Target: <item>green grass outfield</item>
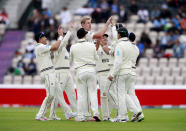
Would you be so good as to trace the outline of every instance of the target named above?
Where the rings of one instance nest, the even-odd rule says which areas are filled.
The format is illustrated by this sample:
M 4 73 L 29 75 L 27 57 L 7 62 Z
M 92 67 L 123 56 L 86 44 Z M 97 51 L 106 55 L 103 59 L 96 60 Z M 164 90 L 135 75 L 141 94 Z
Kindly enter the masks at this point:
M 40 108 L 33 108 L 29 107 L 31 108 L 0 108 L 0 131 L 186 131 L 186 109 L 144 109 L 145 119 L 143 122 L 137 123 L 128 122 L 126 123 L 120 123 L 102 122 L 96 123 L 98 122 L 76 122 L 73 120 L 65 120 L 63 116 L 62 112 L 59 108 L 57 111 L 58 116 L 62 117 L 64 119 L 60 121 L 38 121 L 34 120 L 36 112 L 37 113 L 39 109 Z

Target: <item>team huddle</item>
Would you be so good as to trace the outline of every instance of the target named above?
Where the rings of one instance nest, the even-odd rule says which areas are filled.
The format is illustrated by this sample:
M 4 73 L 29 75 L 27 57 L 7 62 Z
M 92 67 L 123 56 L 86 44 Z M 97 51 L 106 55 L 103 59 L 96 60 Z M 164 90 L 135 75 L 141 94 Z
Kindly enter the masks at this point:
M 41 78 L 45 85 L 47 95 L 44 100 L 39 111 L 36 116 L 36 120 L 62 120 L 56 114 L 57 105 L 59 104 L 63 111 L 67 120 L 75 117 L 75 121 L 81 122 L 86 121 L 94 121 L 98 122 L 101 121 L 98 108 L 97 87 L 97 80 L 101 93 L 101 104 L 102 120 L 114 122 L 125 122 L 129 121 L 127 109 L 134 114 L 133 115 L 130 121 L 135 122 L 139 122 L 144 119 L 144 115 L 138 99 L 135 93 L 135 87 L 136 75 L 135 71 L 136 67 L 136 61 L 139 54 L 139 51 L 137 47 L 133 42 L 135 41 L 135 33 L 128 33 L 127 29 L 121 24 L 116 23 L 112 17 L 109 18 L 102 29 L 96 33 L 91 31 L 91 17 L 83 17 L 81 21 L 81 27 L 77 32 L 78 43 L 72 45 L 69 53 L 66 48 L 74 27 L 72 22 L 65 36 L 63 30 L 60 26 L 58 29 L 58 38 L 57 42 L 50 46 L 47 43 L 47 39 L 45 33 L 40 33 L 34 37 L 37 42 L 37 45 L 35 49 L 36 58 L 40 71 Z M 71 107 L 66 103 L 63 95 L 63 91 L 66 92 L 71 105 Z M 111 30 L 112 38 L 109 42 L 109 36 L 105 33 L 111 24 Z M 72 66 L 75 70 L 75 83 L 71 75 L 70 68 Z M 117 109 L 117 114 L 115 118 L 111 118 L 110 115 L 113 109 Z M 48 119 L 46 117 L 47 109 L 50 108 L 50 115 Z M 74 88 L 74 82 L 77 90 L 77 101 L 76 98 L 76 94 Z M 51 51 L 54 55 L 53 61 L 51 58 Z

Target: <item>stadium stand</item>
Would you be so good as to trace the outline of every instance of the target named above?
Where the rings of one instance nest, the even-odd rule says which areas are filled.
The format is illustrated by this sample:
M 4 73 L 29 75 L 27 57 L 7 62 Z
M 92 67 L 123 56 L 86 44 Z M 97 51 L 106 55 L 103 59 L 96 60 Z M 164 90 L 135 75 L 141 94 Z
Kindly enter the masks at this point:
M 183 8 L 186 2 L 182 0 L 179 0 L 175 7 L 170 6 L 165 0 L 154 0 L 150 1 L 144 0 L 140 0 L 136 1 L 136 6 L 134 1 L 126 0 L 116 0 L 120 5 L 124 5 L 127 12 L 127 21 L 122 22 L 127 28 L 129 32 L 133 32 L 137 35 L 136 43 L 139 48 L 141 53 L 139 59 L 136 71 L 138 75 L 137 80 L 137 85 L 162 85 L 182 85 L 186 84 L 186 43 L 181 43 L 180 46 L 175 46 L 175 40 L 179 40 L 185 29 L 181 23 L 183 23 L 186 15 L 186 9 Z M 33 43 L 34 34 L 41 31 L 47 31 L 50 33 L 49 36 L 50 43 L 54 42 L 56 30 L 45 30 L 49 26 L 53 26 L 55 29 L 61 22 L 61 6 L 59 9 L 55 9 L 51 12 L 48 10 L 41 10 L 38 8 L 36 8 L 30 13 L 34 14 L 28 18 L 27 31 L 23 40 L 15 48 L 15 55 L 12 61 L 11 66 L 8 70 L 4 76 L 3 81 L 4 84 L 8 84 L 12 83 L 17 84 L 19 83 L 24 84 L 41 84 L 40 78 L 37 73 L 28 76 L 28 66 L 32 58 L 35 64 L 35 57 L 33 51 L 25 51 L 31 45 L 28 43 Z M 68 3 L 67 10 L 73 15 L 72 20 L 76 21 L 75 29 L 78 29 L 80 26 L 81 14 L 77 15 L 78 8 L 82 7 L 81 10 L 89 12 L 90 16 L 96 9 L 98 10 L 97 14 L 101 16 L 105 15 L 101 12 L 104 10 L 103 4 L 110 9 L 108 12 L 111 16 L 111 13 L 118 21 L 120 18 L 120 14 L 114 13 L 115 8 L 112 8 L 115 0 L 111 1 L 104 3 L 104 1 L 96 1 L 88 0 L 90 1 L 83 0 L 82 2 L 68 1 L 68 2 L 66 0 L 62 2 Z M 148 21 L 144 23 L 139 22 L 139 16 L 140 18 L 138 11 L 142 8 L 147 9 L 148 13 Z M 98 29 L 102 28 L 106 19 L 108 14 L 101 18 L 101 19 L 92 24 L 92 30 L 96 31 Z M 46 23 L 35 30 L 35 29 L 40 23 L 34 25 L 33 17 L 35 21 L 41 18 L 41 23 L 45 21 L 53 21 L 47 25 Z M 161 26 L 161 30 L 152 30 L 159 23 L 157 21 L 159 17 L 165 23 Z M 0 30 L 0 34 L 5 34 L 5 39 L 9 32 L 5 32 L 4 25 L 0 24 Z M 157 17 L 152 17 L 152 9 L 156 6 L 158 10 Z M 69 45 L 74 43 L 77 40 L 73 38 L 69 43 Z M 54 5 L 49 6 L 49 3 L 47 8 L 52 10 Z M 48 16 L 47 19 L 43 19 L 42 15 L 49 15 Z M 185 52 L 180 52 L 183 46 Z M 176 58 L 175 54 L 179 54 L 181 56 Z M 118 12 L 120 12 L 119 5 L 117 5 Z M 2 68 L 4 71 L 1 75 L 5 73 L 5 68 Z M 64 28 L 67 29 L 68 27 L 68 23 Z M 52 13 L 52 17 L 48 14 Z M 110 31 L 107 31 L 110 36 Z M 45 3 L 46 7 L 48 5 Z

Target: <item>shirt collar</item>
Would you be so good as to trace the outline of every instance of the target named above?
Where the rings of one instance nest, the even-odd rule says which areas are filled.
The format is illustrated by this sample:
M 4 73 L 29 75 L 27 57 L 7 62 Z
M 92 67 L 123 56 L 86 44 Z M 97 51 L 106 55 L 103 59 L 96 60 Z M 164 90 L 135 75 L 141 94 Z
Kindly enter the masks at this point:
M 126 37 L 122 37 L 124 38 L 120 38 L 119 41 L 128 41 L 128 38 Z
M 79 39 L 78 41 L 79 43 L 86 42 L 86 40 L 84 39 Z
M 43 43 L 35 43 L 35 46 L 41 45 Z

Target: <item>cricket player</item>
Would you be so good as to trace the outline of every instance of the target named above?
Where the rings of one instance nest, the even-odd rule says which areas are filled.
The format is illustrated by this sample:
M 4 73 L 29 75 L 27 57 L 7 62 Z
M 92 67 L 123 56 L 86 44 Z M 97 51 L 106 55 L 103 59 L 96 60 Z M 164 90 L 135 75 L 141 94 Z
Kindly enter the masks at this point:
M 74 119 L 77 121 L 84 121 L 89 120 L 89 103 L 88 99 L 89 99 L 91 103 L 91 107 L 93 114 L 93 118 L 91 118 L 95 121 L 100 121 L 99 116 L 98 106 L 97 91 L 96 87 L 97 83 L 96 76 L 96 71 L 95 69 L 96 65 L 95 63 L 97 59 L 98 61 L 98 56 L 97 54 L 95 45 L 90 42 L 87 42 L 86 40 L 86 36 L 88 32 L 86 31 L 82 28 L 81 28 L 77 31 L 78 43 L 74 45 L 72 45 L 70 52 L 70 58 L 71 62 L 74 67 L 76 71 L 77 91 L 78 98 L 77 103 L 77 117 Z
M 116 93 L 112 91 L 113 85 L 114 83 L 109 81 L 107 78 L 108 78 L 108 75 L 111 68 L 112 67 L 111 60 L 113 56 L 109 55 L 109 51 L 110 49 L 108 45 L 108 35 L 106 34 L 104 34 L 101 40 L 98 40 L 96 44 L 97 54 L 98 52 L 99 59 L 96 63 L 97 74 L 98 78 L 99 85 L 101 92 L 101 103 L 102 119 L 105 120 L 109 120 L 110 118 L 110 114 L 113 108 L 117 106 L 117 102 Z M 106 51 L 104 50 L 108 48 L 108 50 Z
M 133 112 L 134 115 L 133 116 L 131 120 L 131 121 L 135 121 L 132 119 L 135 119 L 135 115 L 136 115 L 133 111 L 136 109 L 133 109 L 137 107 L 141 112 L 142 110 L 142 109 L 140 105 L 139 101 L 136 95 L 135 96 L 135 92 L 134 85 L 133 87 L 129 87 L 131 91 L 128 92 L 128 95 L 126 95 L 126 101 L 127 107 L 129 110 L 129 111 Z M 112 48 L 110 49 L 107 47 L 104 48 L 104 51 L 109 52 L 112 54 L 114 54 L 114 50 L 117 42 L 118 40 L 119 39 L 115 36 L 117 36 L 117 31 L 115 30 L 118 30 L 123 27 L 124 27 L 123 25 L 119 23 L 115 24 L 115 22 L 113 18 L 111 22 L 112 24 L 112 30 L 113 40 L 114 40 L 112 44 Z M 135 40 L 135 34 L 133 33 L 129 33 L 129 40 L 134 44 L 132 45 L 136 45 L 133 43 Z M 140 122 L 141 121 L 144 119 L 144 114 L 142 113 L 136 121 Z M 136 106 L 132 107 L 130 103 L 131 97 Z M 133 67 L 137 66 L 136 65 L 136 61 L 134 59 L 134 63 Z M 137 80 L 134 80 L 132 84 L 135 84 L 135 81 Z M 132 46 L 134 47 L 135 50 L 136 48 L 136 46 Z M 135 69 L 133 68 L 134 73 L 135 73 Z M 113 89 L 115 89 L 114 87 Z M 138 51 L 138 48 L 137 49 Z M 114 97 L 114 94 L 113 95 Z
M 88 16 L 86 16 L 82 18 L 81 23 L 82 28 L 84 28 L 88 33 L 86 37 L 86 40 L 89 42 L 93 42 L 93 40 L 98 39 L 100 39 L 104 34 L 107 30 L 109 26 L 112 19 L 112 17 L 110 17 L 107 21 L 105 25 L 99 32 L 95 33 L 92 31 L 91 30 L 91 18 Z
M 84 16 L 81 21 L 81 24 L 82 28 L 86 29 L 84 30 L 88 32 L 86 36 L 86 41 L 93 43 L 94 43 L 95 38 L 96 39 L 100 39 L 104 34 L 107 30 L 111 22 L 112 18 L 111 16 L 107 21 L 105 25 L 99 32 L 95 33 L 92 31 L 91 30 L 91 18 L 88 16 Z M 89 112 L 89 116 L 91 116 L 91 115 Z
M 54 61 L 53 59 L 56 74 L 57 82 L 62 90 L 66 92 L 71 105 L 74 111 L 76 112 L 76 105 L 77 107 L 76 95 L 73 80 L 70 71 L 69 58 L 69 54 L 66 48 L 66 44 L 67 45 L 71 35 L 71 33 L 73 29 L 73 23 L 72 23 L 69 30 L 65 36 L 63 35 L 62 41 L 63 45 L 64 46 L 60 46 L 60 48 L 56 51 L 54 53 Z M 48 119 L 53 120 L 61 120 L 61 118 L 57 117 L 56 113 L 56 109 L 58 104 L 57 98 L 55 98 L 52 103 L 51 107 L 50 118 Z M 64 98 L 63 94 L 62 92 L 62 97 L 60 98 L 63 102 L 62 108 L 67 108 L 65 109 L 69 111 L 64 113 L 66 114 L 65 115 L 66 119 L 71 119 L 69 118 L 75 117 L 75 113 L 72 113 L 72 112 L 69 107 L 69 105 L 67 105 Z
M 56 83 L 55 71 L 50 55 L 50 53 L 57 50 L 60 46 L 63 46 L 63 42 L 61 45 L 61 40 L 59 40 L 54 44 L 51 46 L 47 45 L 47 39 L 45 33 L 42 32 L 35 36 L 35 40 L 37 41 L 37 45 L 35 48 L 36 60 L 38 64 L 40 71 L 40 75 L 42 80 L 45 84 L 46 92 L 46 96 L 37 115 L 36 116 L 35 120 L 39 120 L 43 121 L 48 119 L 45 116 L 47 112 L 47 110 L 50 106 L 52 101 L 57 94 L 56 95 L 56 90 L 58 90 Z M 58 35 L 60 36 L 62 35 L 62 31 L 60 27 L 58 29 Z
M 101 41 L 100 44 L 96 44 L 97 48 L 100 47 L 98 51 L 99 57 L 100 59 L 97 64 L 98 71 L 99 85 L 101 89 L 101 102 L 102 116 L 103 120 L 108 120 L 110 119 L 110 115 L 112 111 L 115 107 L 116 110 L 118 107 L 117 91 L 115 86 L 115 80 L 111 81 L 107 80 L 109 72 L 112 72 L 113 66 L 114 56 L 114 52 L 116 45 L 118 41 L 117 35 L 117 31 L 116 30 L 123 26 L 122 25 L 117 23 L 118 24 L 116 24 L 114 19 L 111 19 L 112 33 L 112 37 L 111 44 L 112 45 L 108 46 L 107 42 L 103 42 L 107 40 L 108 39 L 102 39 L 102 43 Z M 105 61 L 104 63 L 106 57 L 107 59 L 107 64 Z M 106 38 L 106 36 L 102 37 L 105 38 Z M 102 46 L 99 46 L 100 45 Z M 104 62 L 101 62 L 102 61 Z M 109 69 L 106 69 L 107 68 Z
M 128 39 L 128 30 L 127 32 L 126 28 L 119 28 L 118 33 L 118 43 L 116 46 L 115 52 L 114 55 L 115 57 L 113 70 L 112 71 L 108 78 L 111 82 L 112 81 L 114 77 L 116 80 L 117 91 L 118 101 L 118 113 L 117 118 L 113 121 L 116 122 L 127 122 L 128 120 L 127 108 L 126 103 L 126 98 L 128 94 L 127 93 L 129 90 L 130 85 L 131 81 L 133 81 L 136 74 L 133 71 L 133 64 L 134 64 L 133 60 L 136 59 L 137 59 L 139 53 L 138 50 L 134 49 L 132 44 L 131 43 Z M 131 106 L 131 107 L 135 107 L 133 111 L 136 114 L 134 120 L 138 119 L 139 115 L 141 115 L 142 112 L 136 107 L 134 103 L 130 97 L 128 97 L 128 100 Z
M 139 109 L 141 113 L 142 111 L 142 107 L 141 109 L 140 103 L 135 93 L 135 86 L 136 76 L 132 77 L 135 79 L 131 81 L 128 86 L 129 86 L 129 91 L 127 92 L 128 94 L 132 99 L 135 105 L 138 109 L 138 111 Z M 136 37 L 134 33 L 132 32 L 130 33 L 129 34 L 129 40 L 132 42 L 134 50 L 136 50 L 136 52 L 139 52 L 139 50 L 135 43 L 134 42 Z M 135 115 L 137 114 L 134 113 L 132 118 L 131 121 L 133 122 L 137 121 L 135 122 L 139 122 L 143 120 L 144 120 L 144 116 L 143 112 L 138 118 L 139 119 L 135 119 Z M 130 111 L 133 112 L 134 108 L 133 110 L 134 107 L 131 107 L 130 100 L 129 98 L 129 101 L 127 96 L 127 106 Z M 133 63 L 133 67 L 136 67 L 136 59 L 135 57 L 132 61 Z M 133 74 L 135 74 L 135 70 L 137 69 L 133 68 Z
M 123 27 L 123 25 L 119 23 L 115 24 L 115 22 L 113 18 L 111 22 L 112 26 L 112 34 L 113 38 L 112 40 L 112 44 L 110 48 L 106 45 L 102 46 L 104 51 L 106 54 L 110 54 L 111 58 L 109 66 L 110 65 L 112 65 L 112 60 L 114 57 L 114 50 L 116 45 L 118 41 L 117 35 L 117 31 L 118 29 Z M 139 103 L 139 101 L 136 95 L 135 96 L 135 92 L 134 87 L 131 87 L 130 89 L 131 91 L 127 93 L 132 93 L 128 95 L 127 94 L 126 101 L 127 107 L 132 113 L 135 109 L 134 108 L 138 107 L 140 111 L 141 110 L 142 112 L 142 109 Z M 112 86 L 108 86 L 106 87 L 112 87 L 108 90 L 110 95 L 112 96 L 112 98 L 115 98 L 116 104 L 117 106 L 117 98 L 114 97 L 116 95 L 116 91 L 114 90 L 115 88 L 113 86 L 114 85 L 114 81 L 112 84 Z M 135 39 L 135 34 L 133 33 L 129 33 L 129 40 L 132 42 L 134 42 Z M 140 121 L 144 119 L 144 117 L 143 112 L 139 117 L 137 121 Z M 131 106 L 130 101 L 132 97 L 133 101 L 134 102 L 136 106 L 134 107 Z M 108 106 L 110 107 L 110 111 L 111 111 L 113 106 Z M 136 63 L 136 62 L 134 59 L 134 68 Z M 134 116 L 131 120 L 133 121 L 134 117 L 135 118 Z M 129 95 L 132 96 L 130 99 Z M 132 44 L 136 45 L 134 43 Z M 136 48 L 136 46 L 133 47 Z M 133 69 L 134 71 L 136 70 L 134 69 Z M 135 117 L 135 112 L 134 115 Z M 136 81 L 132 81 L 134 82 Z M 107 81 L 106 83 L 108 83 Z M 134 84 L 136 83 L 132 83 Z M 110 103 L 109 105 L 111 105 Z M 111 69 L 112 71 L 112 68 Z

